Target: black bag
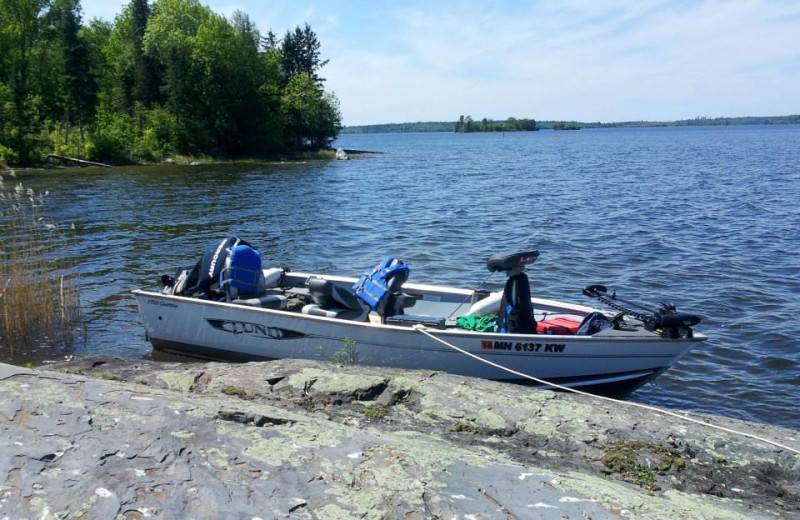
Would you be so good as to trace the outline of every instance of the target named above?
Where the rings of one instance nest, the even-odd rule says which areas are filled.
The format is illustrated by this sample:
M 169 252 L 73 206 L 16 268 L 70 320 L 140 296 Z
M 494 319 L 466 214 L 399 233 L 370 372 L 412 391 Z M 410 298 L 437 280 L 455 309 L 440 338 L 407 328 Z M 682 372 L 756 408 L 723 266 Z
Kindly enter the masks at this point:
M 599 312 L 592 312 L 586 316 L 577 330 L 576 335 L 592 335 L 604 330 L 612 327 L 612 324 L 605 315 Z

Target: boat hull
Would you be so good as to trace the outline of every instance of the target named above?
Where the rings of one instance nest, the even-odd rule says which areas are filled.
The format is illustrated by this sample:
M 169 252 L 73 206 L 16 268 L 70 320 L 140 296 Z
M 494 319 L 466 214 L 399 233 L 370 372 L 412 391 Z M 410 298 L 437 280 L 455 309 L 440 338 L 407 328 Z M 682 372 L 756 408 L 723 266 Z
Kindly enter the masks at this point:
M 288 358 L 333 361 L 406 369 L 421 369 L 512 382 L 529 381 L 460 353 L 412 328 L 365 322 L 356 322 L 143 291 L 134 291 L 149 339 L 156 349 L 207 359 L 238 361 L 283 359 Z M 583 336 L 532 335 L 481 333 L 452 329 L 427 329 L 437 338 L 494 363 L 534 377 L 569 386 L 589 388 L 602 393 L 624 394 L 642 385 L 679 360 L 704 336 L 668 340 L 656 335 Z

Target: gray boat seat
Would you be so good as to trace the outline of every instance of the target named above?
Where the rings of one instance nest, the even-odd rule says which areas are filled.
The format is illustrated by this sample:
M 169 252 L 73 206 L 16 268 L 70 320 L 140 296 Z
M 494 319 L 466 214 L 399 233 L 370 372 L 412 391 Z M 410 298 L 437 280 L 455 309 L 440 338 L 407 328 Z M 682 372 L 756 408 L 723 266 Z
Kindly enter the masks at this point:
M 257 296 L 235 299 L 230 302 L 233 304 L 279 310 L 286 309 L 288 299 L 286 296 L 275 294 L 262 294 Z
M 231 284 L 224 284 L 226 299 L 234 304 L 246 306 L 273 309 L 286 309 L 288 298 L 282 294 L 277 289 L 281 285 L 285 271 L 283 268 L 275 267 L 261 270 L 257 275 L 255 287 L 255 291 L 245 291 L 237 288 Z
M 369 308 L 361 303 L 352 291 L 329 280 L 325 280 L 321 278 L 312 277 L 307 280 L 307 287 L 314 303 L 302 307 L 302 314 L 358 321 L 365 321 L 368 315 Z
M 247 293 L 230 290 L 231 295 L 235 296 L 230 302 L 234 304 L 255 307 L 281 310 L 286 309 L 288 298 L 281 293 L 278 289 L 284 280 L 285 269 L 278 267 L 263 269 L 258 278 L 258 288 L 256 293 Z
M 390 278 L 387 285 L 389 293 L 386 299 L 378 309 L 379 314 L 384 321 L 389 317 L 404 314 L 406 309 L 414 306 L 419 297 L 407 294 L 402 292 L 402 285 L 409 279 L 409 271 L 404 271 Z
M 235 300 L 251 300 L 262 296 L 267 290 L 279 288 L 283 282 L 285 273 L 285 269 L 277 267 L 260 270 L 256 275 L 254 271 L 249 275 L 255 278 L 255 282 L 252 287 L 248 290 L 238 287 L 233 283 L 236 279 L 236 272 L 231 273 L 234 276 L 226 280 L 220 284 L 220 288 L 225 296 L 227 301 L 235 302 Z M 223 271 L 224 275 L 232 271 L 226 268 Z M 245 269 L 239 268 L 239 272 L 244 271 L 248 274 Z

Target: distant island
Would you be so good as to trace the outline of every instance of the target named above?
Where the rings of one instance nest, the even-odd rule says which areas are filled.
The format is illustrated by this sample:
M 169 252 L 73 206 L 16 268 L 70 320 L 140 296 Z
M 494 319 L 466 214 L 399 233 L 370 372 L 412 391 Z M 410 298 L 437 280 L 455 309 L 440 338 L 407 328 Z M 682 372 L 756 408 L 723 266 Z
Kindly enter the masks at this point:
M 476 129 L 484 127 L 484 120 L 492 127 L 507 124 L 509 120 L 520 121 L 532 121 L 537 129 L 551 129 L 568 130 L 588 128 L 647 127 L 698 126 L 758 125 L 800 124 L 800 115 L 783 116 L 719 117 L 715 118 L 701 117 L 666 122 L 652 121 L 633 121 L 604 123 L 600 122 L 557 121 L 540 121 L 509 118 L 504 121 L 497 122 L 487 119 L 475 122 L 471 120 L 473 131 L 518 131 L 516 130 L 484 130 Z M 459 132 L 458 127 L 459 123 L 465 124 L 466 118 L 458 121 L 417 122 L 346 126 L 341 129 L 341 134 L 380 133 L 448 132 Z
M 470 115 L 466 116 L 461 115 L 458 121 L 456 121 L 453 130 L 456 133 L 489 132 L 505 132 L 528 131 L 538 131 L 539 129 L 535 120 L 531 119 L 518 119 L 510 117 L 503 121 L 495 121 L 484 117 L 481 121 L 474 121 Z
M 557 131 L 568 130 L 580 130 L 581 126 L 579 124 L 559 122 L 553 125 L 552 129 Z

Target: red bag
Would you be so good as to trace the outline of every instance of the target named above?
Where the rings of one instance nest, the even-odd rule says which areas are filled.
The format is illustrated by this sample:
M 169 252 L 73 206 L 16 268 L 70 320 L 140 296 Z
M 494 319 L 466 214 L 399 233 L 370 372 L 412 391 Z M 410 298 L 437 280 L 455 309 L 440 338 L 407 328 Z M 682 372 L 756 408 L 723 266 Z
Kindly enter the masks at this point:
M 537 333 L 541 334 L 564 335 L 575 335 L 583 320 L 569 317 L 554 317 L 552 318 L 545 318 L 544 320 L 537 322 Z

